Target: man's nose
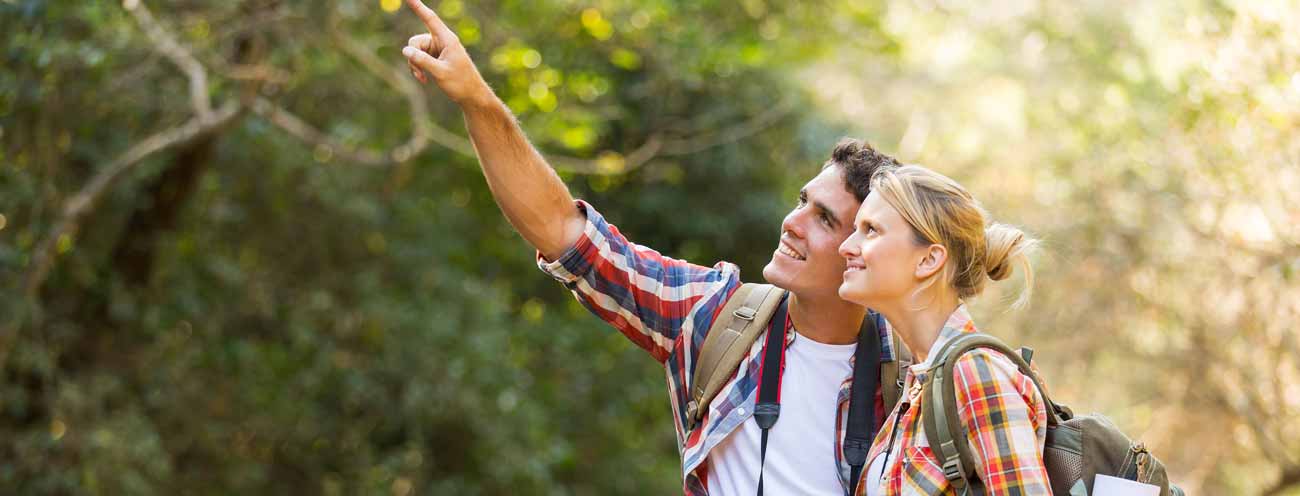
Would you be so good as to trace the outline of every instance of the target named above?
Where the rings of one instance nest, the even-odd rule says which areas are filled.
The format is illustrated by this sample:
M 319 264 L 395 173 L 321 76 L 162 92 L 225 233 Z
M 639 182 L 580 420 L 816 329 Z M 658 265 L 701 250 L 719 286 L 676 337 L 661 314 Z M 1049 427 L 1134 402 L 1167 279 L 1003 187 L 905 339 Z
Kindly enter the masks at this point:
M 783 234 L 787 232 L 791 233 L 794 237 L 802 238 L 804 237 L 803 228 L 803 220 L 802 215 L 809 209 L 795 209 L 788 214 L 784 219 L 782 225 Z

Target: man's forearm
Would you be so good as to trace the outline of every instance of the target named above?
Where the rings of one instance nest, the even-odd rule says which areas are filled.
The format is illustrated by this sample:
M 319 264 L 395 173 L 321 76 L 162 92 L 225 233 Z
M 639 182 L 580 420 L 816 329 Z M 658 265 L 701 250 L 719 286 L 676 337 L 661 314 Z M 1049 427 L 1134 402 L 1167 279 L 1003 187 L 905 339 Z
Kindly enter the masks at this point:
M 522 236 L 549 260 L 555 260 L 578 241 L 586 222 L 574 206 L 573 199 L 567 187 L 541 155 L 529 142 L 511 112 L 496 96 L 489 93 L 473 102 L 462 104 L 467 127 L 485 177 L 494 198 L 508 220 Z
M 497 98 L 481 76 L 458 38 L 435 13 L 420 0 L 407 0 L 406 4 L 425 24 L 429 32 L 411 37 L 402 52 L 414 77 L 423 82 L 433 81 L 464 113 L 472 142 L 493 196 L 511 224 L 548 259 L 555 260 L 577 242 L 585 225 L 585 219 L 575 208 L 567 188 L 538 152 L 530 144 L 507 107 Z

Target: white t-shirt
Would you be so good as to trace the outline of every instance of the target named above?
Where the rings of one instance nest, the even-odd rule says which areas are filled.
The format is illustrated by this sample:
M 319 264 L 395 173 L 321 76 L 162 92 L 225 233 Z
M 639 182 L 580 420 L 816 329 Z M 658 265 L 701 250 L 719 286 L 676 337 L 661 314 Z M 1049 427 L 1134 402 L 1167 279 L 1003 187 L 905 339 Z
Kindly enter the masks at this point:
M 867 469 L 865 482 L 864 480 L 866 496 L 881 496 L 881 484 L 883 476 L 885 458 L 884 453 L 877 455 L 872 461 Z
M 836 420 L 840 385 L 852 375 L 851 360 L 857 345 L 831 345 L 817 342 L 796 333 L 794 341 L 786 351 L 786 366 L 782 381 L 780 415 L 769 434 L 763 478 L 765 495 L 844 495 L 835 462 Z M 710 494 L 718 496 L 751 496 L 756 494 L 759 473 L 761 430 L 754 419 L 749 418 L 713 449 L 708 457 L 709 464 L 708 485 Z

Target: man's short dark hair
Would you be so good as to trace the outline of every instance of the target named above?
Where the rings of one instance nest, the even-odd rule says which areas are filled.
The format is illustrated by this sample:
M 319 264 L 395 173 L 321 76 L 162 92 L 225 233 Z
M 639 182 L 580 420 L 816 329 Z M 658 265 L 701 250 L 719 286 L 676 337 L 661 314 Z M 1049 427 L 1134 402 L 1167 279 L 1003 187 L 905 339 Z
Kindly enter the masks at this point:
M 841 139 L 834 148 L 828 161 L 824 165 L 822 170 L 833 165 L 840 167 L 845 181 L 846 189 L 855 196 L 859 202 L 863 201 L 869 193 L 869 185 L 872 177 L 881 167 L 897 167 L 901 165 L 897 160 L 875 149 L 866 141 L 846 137 Z

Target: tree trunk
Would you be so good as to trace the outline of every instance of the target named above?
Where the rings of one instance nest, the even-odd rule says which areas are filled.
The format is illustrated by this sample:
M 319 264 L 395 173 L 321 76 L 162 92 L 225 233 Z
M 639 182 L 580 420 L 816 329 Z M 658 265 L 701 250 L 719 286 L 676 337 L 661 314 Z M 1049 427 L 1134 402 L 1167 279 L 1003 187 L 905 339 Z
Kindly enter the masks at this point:
M 174 229 L 178 217 L 194 191 L 213 154 L 217 140 L 217 135 L 208 135 L 200 138 L 178 151 L 167 168 L 147 187 L 145 196 L 135 207 L 118 242 L 112 252 L 112 263 L 130 288 L 146 287 L 152 275 L 159 238 L 164 234 Z

